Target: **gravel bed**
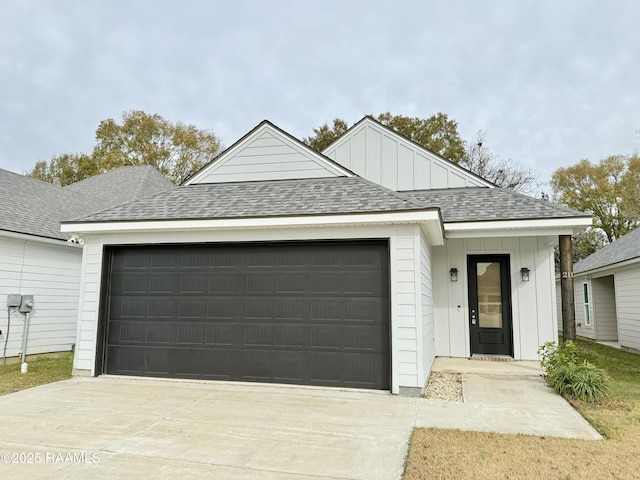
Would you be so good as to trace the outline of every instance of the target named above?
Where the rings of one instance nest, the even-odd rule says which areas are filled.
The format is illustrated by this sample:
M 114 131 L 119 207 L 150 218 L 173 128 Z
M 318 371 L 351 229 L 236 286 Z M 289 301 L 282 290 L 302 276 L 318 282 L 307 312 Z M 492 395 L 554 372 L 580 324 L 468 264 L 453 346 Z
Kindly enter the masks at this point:
M 424 391 L 422 397 L 429 399 L 435 399 L 456 402 L 463 402 L 462 387 L 462 377 L 460 373 L 442 372 L 431 372 L 430 376 Z

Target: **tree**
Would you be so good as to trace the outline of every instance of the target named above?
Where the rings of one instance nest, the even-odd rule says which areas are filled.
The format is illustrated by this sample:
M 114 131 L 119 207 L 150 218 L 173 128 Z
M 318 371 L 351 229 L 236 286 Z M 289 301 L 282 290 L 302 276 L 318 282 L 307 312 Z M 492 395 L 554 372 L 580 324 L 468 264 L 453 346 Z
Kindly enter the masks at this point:
M 464 142 L 459 135 L 457 122 L 449 119 L 445 113 L 438 113 L 426 119 L 415 117 L 408 117 L 401 115 L 393 115 L 387 112 L 377 116 L 377 120 L 405 137 L 446 158 L 455 163 L 459 163 L 464 158 L 465 152 Z
M 303 138 L 303 142 L 305 143 L 315 150 L 319 152 L 323 150 L 339 137 L 343 135 L 349 128 L 347 123 L 341 119 L 337 118 L 333 120 L 333 127 L 329 127 L 327 123 L 324 124 L 318 128 L 313 128 L 314 136 Z
M 456 122 L 449 119 L 444 113 L 438 113 L 426 119 L 396 115 L 387 112 L 374 117 L 378 121 L 424 147 L 457 163 L 464 157 L 464 144 L 459 135 Z M 302 139 L 307 144 L 318 151 L 322 151 L 336 139 L 346 132 L 348 125 L 346 121 L 336 118 L 333 122 L 333 127 L 329 127 L 326 123 L 318 128 L 313 129 L 315 135 Z
M 635 228 L 640 223 L 640 158 L 636 155 L 631 156 L 615 155 L 606 158 L 595 164 L 585 159 L 575 165 L 564 168 L 560 168 L 553 173 L 551 181 L 554 200 L 564 204 L 573 209 L 592 213 L 594 217 L 594 227 L 601 229 L 607 237 L 608 242 L 612 242 Z
M 135 110 L 122 113 L 122 124 L 110 118 L 100 122 L 95 134 L 96 144 L 91 155 L 79 154 L 66 154 L 55 156 L 48 162 L 38 162 L 28 175 L 63 186 L 118 167 L 136 165 L 152 165 L 172 181 L 179 184 L 213 158 L 220 149 L 220 142 L 212 132 L 198 129 L 194 126 L 181 123 L 173 123 L 156 114 L 151 115 Z
M 522 166 L 510 159 L 504 159 L 491 152 L 486 146 L 485 132 L 479 131 L 473 139 L 465 144 L 465 154 L 463 159 L 459 164 L 465 168 L 500 187 L 529 194 L 534 194 L 539 184 L 536 174 L 532 170 Z
M 62 186 L 68 185 L 100 173 L 97 165 L 91 156 L 81 153 L 72 154 L 66 153 L 59 155 L 53 156 L 49 162 L 45 161 L 40 161 L 36 163 L 33 169 L 28 175 L 35 178 L 51 183 Z

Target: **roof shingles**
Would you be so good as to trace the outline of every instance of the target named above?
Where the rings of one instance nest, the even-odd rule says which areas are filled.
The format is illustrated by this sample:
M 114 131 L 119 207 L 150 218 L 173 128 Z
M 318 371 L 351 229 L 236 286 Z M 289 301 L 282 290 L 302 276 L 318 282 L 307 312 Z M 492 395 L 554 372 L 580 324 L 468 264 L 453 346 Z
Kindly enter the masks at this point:
M 136 166 L 120 168 L 65 187 L 59 186 L 5 170 L 0 169 L 0 231 L 4 231 L 59 240 L 66 240 L 70 234 L 60 232 L 60 220 L 80 217 L 116 205 L 175 187 L 151 166 Z
M 330 178 L 218 184 L 205 184 L 182 186 L 143 200 L 137 201 L 77 219 L 77 222 L 133 221 L 221 218 L 262 217 L 308 215 L 384 212 L 428 209 L 424 205 L 359 177 L 334 177 Z
M 424 210 L 441 208 L 444 223 L 451 222 L 587 217 L 588 215 L 557 205 L 498 188 L 474 187 L 440 190 L 396 192 L 359 177 L 333 177 L 314 179 L 189 185 L 104 211 L 83 217 L 68 223 L 161 220 L 238 218 L 333 214 L 346 214 Z
M 640 228 L 638 228 L 603 248 L 595 252 L 588 257 L 579 262 L 574 265 L 574 273 L 582 273 L 634 259 L 640 258 Z
M 590 217 L 590 215 L 567 208 L 563 206 L 526 196 L 513 191 L 499 188 L 471 187 L 463 188 L 413 191 L 400 192 L 408 197 L 421 202 L 426 206 L 439 206 L 445 223 L 483 221 L 541 219 L 584 217 Z

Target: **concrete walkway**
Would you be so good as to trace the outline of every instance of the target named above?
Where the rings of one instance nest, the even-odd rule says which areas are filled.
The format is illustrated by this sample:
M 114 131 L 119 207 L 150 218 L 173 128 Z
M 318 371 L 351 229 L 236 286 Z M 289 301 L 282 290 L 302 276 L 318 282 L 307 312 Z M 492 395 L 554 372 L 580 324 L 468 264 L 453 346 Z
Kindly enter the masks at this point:
M 579 413 L 562 398 L 546 386 L 540 375 L 543 371 L 537 362 L 520 361 L 514 362 L 488 361 L 480 361 L 458 358 L 437 358 L 433 366 L 432 371 L 455 372 L 462 373 L 463 403 L 429 400 L 421 400 L 416 426 L 535 435 L 587 439 L 598 439 L 602 438 Z
M 424 426 L 587 438 L 600 438 L 572 408 L 543 384 L 536 366 L 521 362 L 507 363 L 438 359 L 433 368 L 463 372 L 464 404 L 391 395 L 383 392 L 345 391 L 334 389 L 219 383 L 207 383 L 107 377 L 70 379 L 0 397 L 0 470 L 2 478 L 21 479 L 203 478 L 287 480 L 312 479 L 400 479 L 412 428 Z

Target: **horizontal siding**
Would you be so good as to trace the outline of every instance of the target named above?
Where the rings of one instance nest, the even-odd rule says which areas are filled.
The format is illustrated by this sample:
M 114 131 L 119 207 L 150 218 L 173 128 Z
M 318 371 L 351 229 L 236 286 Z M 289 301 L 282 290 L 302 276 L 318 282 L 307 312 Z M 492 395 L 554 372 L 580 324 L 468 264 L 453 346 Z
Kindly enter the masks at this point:
M 622 346 L 640 350 L 640 295 L 638 294 L 640 290 L 640 268 L 635 268 L 627 269 L 617 272 L 615 276 L 615 285 L 618 321 L 618 341 Z
M 212 164 L 209 168 L 209 173 L 202 178 L 198 183 L 213 183 L 291 179 L 320 178 L 336 175 L 335 171 L 329 169 L 312 153 L 298 146 L 284 136 L 274 135 L 268 132 L 263 132 L 261 136 L 236 151 L 232 155 Z
M 0 305 L 6 305 L 6 295 L 12 293 L 29 294 L 34 296 L 34 306 L 30 318 L 27 349 L 27 354 L 34 354 L 70 350 L 76 339 L 79 293 L 80 287 L 81 249 L 60 245 L 0 237 Z M 7 346 L 7 357 L 20 355 L 25 319 L 25 315 L 13 310 L 10 315 L 10 327 Z M 0 315 L 0 328 L 4 332 L 0 337 L 3 348 L 8 325 L 6 308 Z
M 394 279 L 397 295 L 397 337 L 398 355 L 397 359 L 399 386 L 415 387 L 419 386 L 418 375 L 418 341 L 422 341 L 418 336 L 418 330 L 416 320 L 416 266 L 415 259 L 416 243 L 413 229 L 397 230 L 396 237 L 396 274 Z
M 102 260 L 102 246 L 99 238 L 88 238 L 84 252 L 82 279 L 82 287 L 80 291 L 80 310 L 78 314 L 78 343 L 74 359 L 74 370 L 93 370 L 95 362 L 97 329 L 99 305 L 99 296 L 98 291 Z
M 420 277 L 422 320 L 422 364 L 424 367 L 422 378 L 418 378 L 421 385 L 425 384 L 435 357 L 435 337 L 434 306 L 431 259 L 431 249 L 422 232 L 420 232 Z

